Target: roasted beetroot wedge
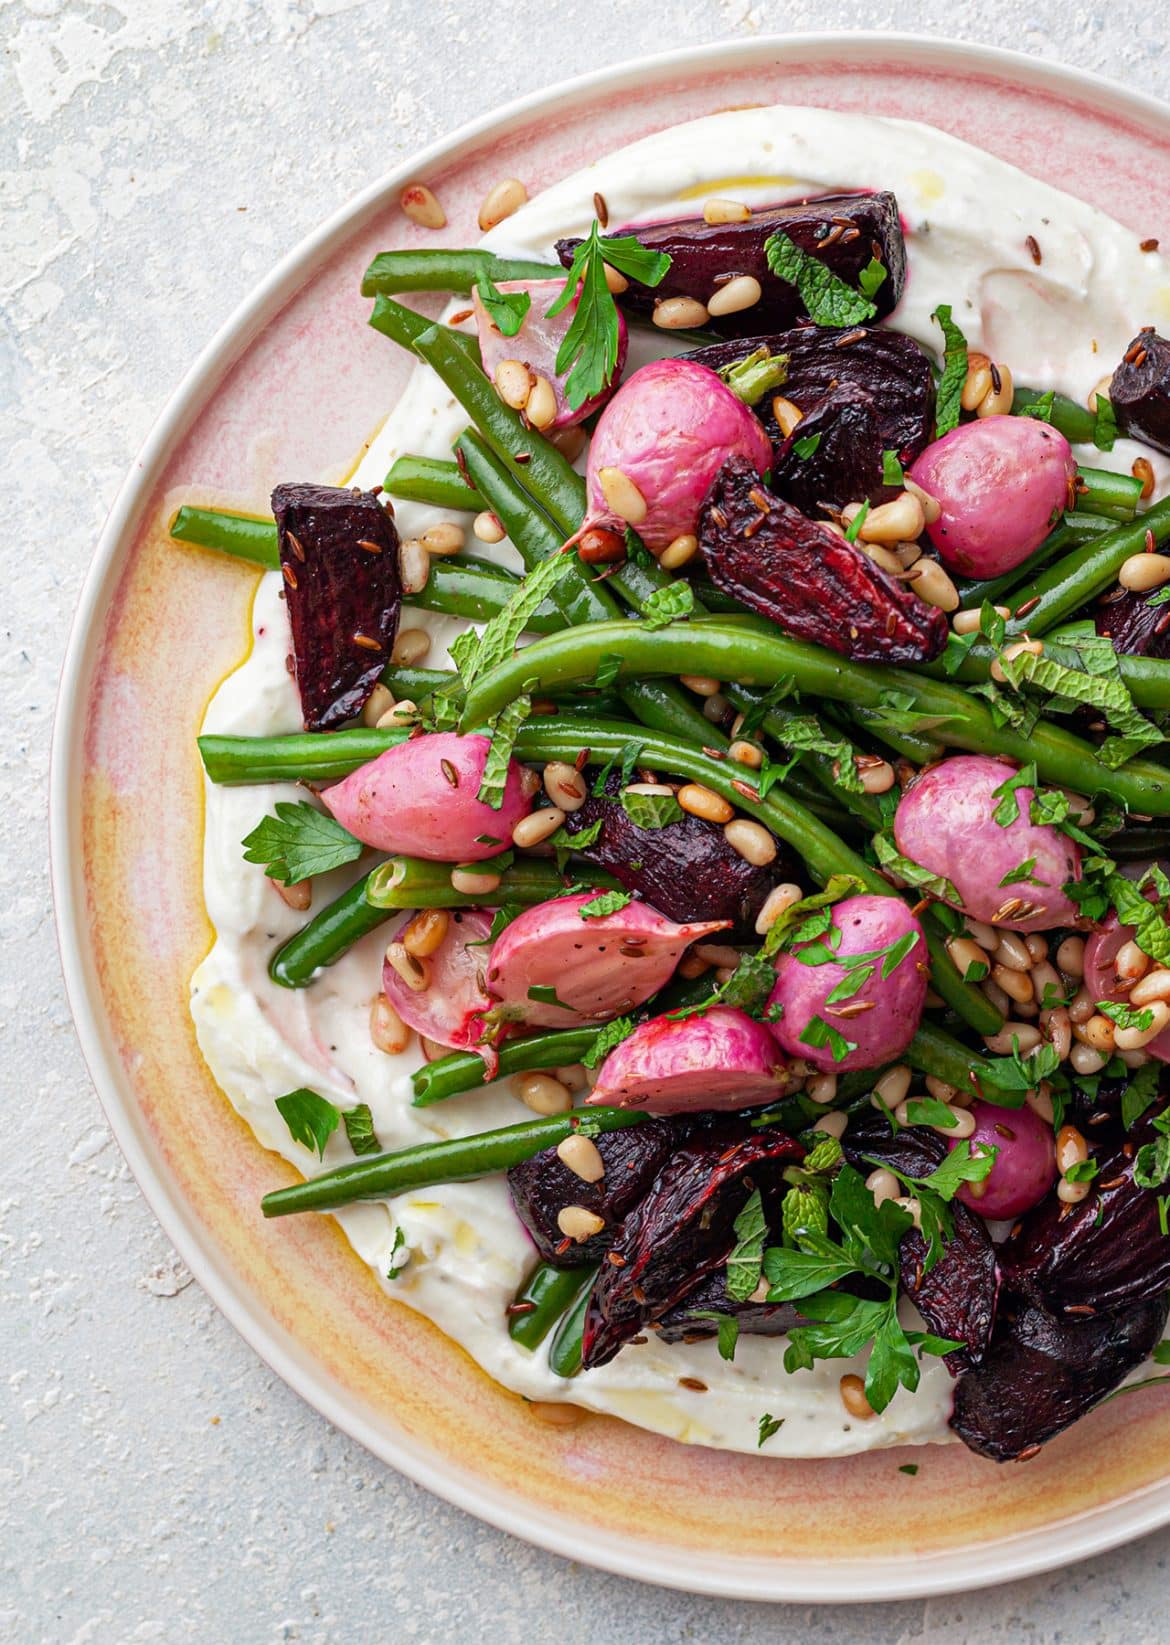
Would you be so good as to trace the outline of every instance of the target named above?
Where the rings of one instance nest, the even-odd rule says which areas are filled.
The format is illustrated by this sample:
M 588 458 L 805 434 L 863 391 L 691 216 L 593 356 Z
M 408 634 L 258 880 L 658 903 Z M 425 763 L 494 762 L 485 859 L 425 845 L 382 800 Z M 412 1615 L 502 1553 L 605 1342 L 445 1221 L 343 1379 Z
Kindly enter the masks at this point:
M 1108 391 L 1119 429 L 1125 434 L 1160 451 L 1170 453 L 1170 343 L 1149 327 L 1138 332 L 1114 374 Z
M 730 1142 L 715 1133 L 704 1139 L 695 1138 L 674 1151 L 650 1189 L 627 1216 L 600 1271 L 588 1307 L 583 1334 L 583 1365 L 588 1368 L 607 1363 L 644 1325 L 675 1307 L 710 1273 L 725 1263 L 734 1243 L 734 1224 L 754 1188 L 762 1190 L 766 1209 L 776 1210 L 784 1165 L 803 1157 L 802 1145 L 782 1132 L 766 1129 Z
M 701 216 L 625 226 L 612 232 L 618 235 L 633 235 L 646 248 L 667 253 L 673 262 L 661 284 L 652 290 L 633 282 L 621 298 L 623 307 L 651 313 L 657 300 L 684 295 L 706 303 L 730 276 L 752 275 L 760 282 L 762 296 L 751 308 L 710 320 L 711 327 L 728 335 L 789 326 L 808 312 L 796 288 L 774 275 L 766 259 L 765 244 L 770 235 L 781 230 L 802 250 L 826 265 L 845 283 L 857 291 L 862 273 L 875 258 L 887 272 L 873 299 L 879 319 L 890 313 L 900 298 L 905 283 L 906 255 L 896 200 L 889 192 L 832 195 L 759 209 L 745 222 L 709 226 Z M 558 258 L 568 268 L 579 240 L 568 239 L 557 242 Z
M 926 1271 L 927 1243 L 916 1229 L 908 1230 L 900 1244 L 902 1287 L 935 1334 L 966 1345 L 944 1357 L 953 1374 L 981 1360 L 989 1347 L 996 1318 L 999 1276 L 995 1250 L 984 1222 L 961 1203 L 953 1202 L 954 1235 L 933 1267 Z M 883 1117 L 873 1113 L 852 1122 L 842 1142 L 848 1161 L 864 1173 L 878 1159 L 907 1175 L 925 1177 L 941 1163 L 948 1151 L 944 1138 L 923 1126 L 906 1126 L 892 1136 Z
M 754 611 L 776 622 L 786 633 L 861 661 L 901 664 L 931 661 L 945 648 L 949 629 L 945 615 L 881 570 L 864 553 L 765 488 L 750 464 L 733 458 L 724 465 L 699 517 L 703 561 L 713 584 Z
M 1127 655 L 1145 655 L 1162 659 L 1170 659 L 1170 603 L 1152 602 L 1150 593 L 1119 590 L 1098 604 L 1095 616 L 1096 633 L 1110 638 L 1116 652 Z
M 894 495 L 897 488 L 886 486 L 883 477 L 883 447 L 876 407 L 870 395 L 854 385 L 842 384 L 811 404 L 793 432 L 775 447 L 770 489 L 809 517 L 865 499 L 875 505 Z
M 292 483 L 277 486 L 271 495 L 293 640 L 293 658 L 306 731 L 331 731 L 360 712 L 392 654 L 401 605 L 397 530 L 374 492 Z
M 1040 1308 L 1027 1306 L 1004 1327 L 981 1366 L 963 1374 L 957 1382 L 950 1425 L 971 1451 L 999 1462 L 1028 1458 L 1044 1443 L 1080 1419 L 1149 1355 L 1162 1336 L 1170 1304 L 1164 1295 L 1092 1318 L 1057 1320 Z
M 909 465 L 933 439 L 936 403 L 934 379 L 928 354 L 915 340 L 897 331 L 859 327 L 826 327 L 807 324 L 781 332 L 708 345 L 685 356 L 721 373 L 761 349 L 788 359 L 787 378 L 780 393 L 808 416 L 812 408 L 838 386 L 856 389 L 870 396 L 875 412 L 881 449 L 893 451 L 904 465 Z M 775 445 L 783 439 L 772 409 L 772 396 L 766 396 L 755 409 Z
M 797 862 L 781 847 L 775 861 L 764 867 L 752 866 L 729 846 L 721 827 L 689 814 L 658 830 L 640 828 L 633 823 L 616 796 L 620 783 L 616 775 L 607 781 L 607 795 L 589 798 L 579 810 L 568 815 L 565 826 L 568 834 L 591 833 L 594 824 L 601 823 L 600 831 L 580 854 L 613 873 L 627 891 L 640 895 L 660 912 L 681 923 L 696 919 L 732 920 L 735 935 L 751 936 L 755 919 L 772 886 L 797 875 Z
M 711 1315 L 735 1318 L 742 1333 L 779 1337 L 804 1320 L 796 1305 L 734 1300 L 728 1296 L 725 1269 L 720 1267 L 709 1274 L 675 1307 L 649 1325 L 664 1342 L 692 1342 L 717 1335 L 719 1320 Z
M 624 1216 L 643 1196 L 679 1141 L 680 1132 L 666 1120 L 652 1120 L 633 1128 L 602 1133 L 594 1140 L 606 1168 L 604 1176 L 596 1183 L 587 1182 L 565 1167 L 554 1149 L 549 1149 L 508 1170 L 508 1183 L 515 1208 L 543 1259 L 567 1268 L 601 1260 Z M 607 1227 L 580 1244 L 568 1239 L 558 1226 L 558 1214 L 569 1206 L 580 1206 L 602 1218 Z
M 1158 1192 L 1138 1186 L 1132 1177 L 1136 1150 L 1156 1137 L 1148 1114 L 1133 1127 L 1125 1143 L 1098 1159 L 1098 1171 L 1086 1199 L 1069 1207 L 1051 1196 L 1021 1219 L 999 1251 L 1005 1287 L 1056 1314 L 1080 1318 L 1161 1295 L 1170 1285 L 1170 1239 L 1161 1231 Z

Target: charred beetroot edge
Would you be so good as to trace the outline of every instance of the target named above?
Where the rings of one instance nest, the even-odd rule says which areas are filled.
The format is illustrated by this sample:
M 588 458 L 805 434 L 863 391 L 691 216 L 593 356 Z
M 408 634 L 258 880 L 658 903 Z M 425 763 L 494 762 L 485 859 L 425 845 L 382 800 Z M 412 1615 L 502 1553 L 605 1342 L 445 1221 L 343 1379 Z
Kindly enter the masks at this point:
M 1150 327 L 1142 330 L 1133 340 L 1111 380 L 1109 396 L 1119 428 L 1123 433 L 1160 451 L 1170 453 L 1170 343 Z
M 286 482 L 274 488 L 271 501 L 278 531 L 278 543 L 293 641 L 293 659 L 306 731 L 333 730 L 360 712 L 391 657 L 401 606 L 397 530 L 374 492 Z

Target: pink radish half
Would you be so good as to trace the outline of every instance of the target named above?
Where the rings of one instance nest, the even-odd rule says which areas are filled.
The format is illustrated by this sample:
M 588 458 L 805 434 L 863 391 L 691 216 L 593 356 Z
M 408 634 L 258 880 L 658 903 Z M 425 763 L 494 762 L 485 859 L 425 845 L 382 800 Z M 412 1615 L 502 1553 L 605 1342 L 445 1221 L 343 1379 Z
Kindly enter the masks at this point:
M 382 980 L 385 996 L 403 1021 L 422 1035 L 452 1049 L 470 1049 L 481 1053 L 493 1073 L 498 1056 L 493 1046 L 480 1044 L 486 1027 L 485 1016 L 495 1004 L 484 988 L 486 941 L 491 927 L 491 915 L 478 910 L 452 910 L 448 929 L 440 946 L 426 962 L 430 978 L 428 988 L 417 992 L 406 983 L 388 959 L 384 962 Z
M 1132 980 L 1124 983 L 1117 973 L 1115 962 L 1121 947 L 1135 936 L 1134 927 L 1120 925 L 1116 913 L 1111 913 L 1098 931 L 1086 941 L 1084 956 L 1084 985 L 1095 1001 L 1127 1003 Z M 1143 1048 L 1158 1060 L 1170 1062 L 1170 1028 L 1166 1028 Z
M 504 1019 L 544 1027 L 571 1027 L 591 1022 L 602 1023 L 645 1001 L 668 981 L 686 947 L 693 941 L 727 927 L 728 920 L 677 925 L 645 903 L 633 901 L 614 913 L 585 919 L 581 914 L 600 894 L 592 891 L 541 903 L 524 911 L 504 929 L 492 948 L 487 976 L 488 985 L 502 1007 Z M 554 990 L 556 1001 L 544 991 Z
M 529 812 L 532 803 L 522 789 L 522 766 L 510 760 L 501 808 L 494 809 L 476 798 L 490 745 L 488 737 L 444 732 L 415 737 L 390 749 L 328 789 L 321 796 L 336 819 L 365 844 L 384 852 L 441 861 L 466 862 L 489 858 L 509 848 L 514 826 Z
M 516 335 L 506 337 L 492 321 L 479 296 L 478 287 L 473 287 L 472 297 L 481 356 L 485 372 L 493 379 L 497 366 L 505 360 L 517 360 L 527 365 L 533 373 L 544 376 L 553 388 L 558 413 L 549 427 L 554 430 L 576 425 L 609 399 L 622 379 L 629 339 L 624 316 L 618 310 L 618 340 L 615 369 L 606 389 L 573 410 L 565 393 L 568 374 L 558 375 L 555 360 L 578 307 L 576 299 L 550 320 L 545 312 L 564 287 L 561 279 L 542 281 L 511 281 L 499 283 L 497 289 L 504 293 L 529 293 L 532 302 Z
M 634 1108 L 661 1115 L 746 1108 L 779 1098 L 794 1081 L 767 1029 L 737 1008 L 715 1007 L 701 1014 L 681 1019 L 662 1016 L 642 1024 L 610 1053 L 601 1066 L 588 1102 Z

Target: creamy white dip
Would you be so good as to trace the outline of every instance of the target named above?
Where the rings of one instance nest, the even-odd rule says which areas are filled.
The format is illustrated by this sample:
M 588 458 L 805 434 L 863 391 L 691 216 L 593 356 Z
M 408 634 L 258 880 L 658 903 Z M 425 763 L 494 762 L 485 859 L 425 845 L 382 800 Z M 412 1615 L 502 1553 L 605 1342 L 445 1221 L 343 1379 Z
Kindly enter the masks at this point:
M 1141 326 L 1170 319 L 1170 286 L 1162 257 L 1140 252 L 1137 238 L 1101 213 L 988 155 L 927 126 L 800 107 L 729 111 L 667 131 L 600 159 L 531 202 L 483 241 L 499 253 L 551 259 L 554 239 L 588 230 L 595 190 L 605 195 L 611 223 L 690 210 L 712 193 L 758 203 L 828 189 L 878 186 L 896 193 L 908 233 L 909 279 L 892 323 L 937 350 L 931 310 L 948 302 L 971 345 L 1010 365 L 1018 382 L 1057 388 L 1082 402 Z M 917 1394 L 900 1391 L 884 1414 L 860 1423 L 844 1412 L 839 1377 L 862 1364 L 833 1361 L 787 1376 L 782 1341 L 742 1336 L 733 1364 L 720 1360 L 714 1343 L 628 1346 L 609 1364 L 566 1383 L 549 1373 L 543 1348 L 533 1354 L 510 1341 L 503 1311 L 536 1259 L 501 1178 L 433 1189 L 336 1213 L 349 1241 L 392 1296 L 429 1316 L 499 1382 L 530 1399 L 570 1400 L 686 1442 L 755 1452 L 763 1414 L 784 1420 L 765 1448 L 770 1455 L 827 1456 L 904 1443 L 946 1440 L 952 1381 L 940 1362 L 926 1358 Z M 293 786 L 220 788 L 207 786 L 204 893 L 217 940 L 192 980 L 192 1008 L 201 1049 L 222 1088 L 261 1141 L 309 1175 L 352 1158 L 343 1130 L 327 1146 L 324 1164 L 291 1139 L 274 1099 L 297 1086 L 310 1086 L 342 1107 L 368 1103 L 382 1145 L 393 1148 L 515 1122 L 527 1113 L 502 1085 L 422 1110 L 411 1108 L 410 1072 L 421 1062 L 417 1044 L 394 1058 L 373 1048 L 367 1022 L 392 924 L 373 933 L 308 988 L 295 993 L 272 985 L 265 970 L 274 947 L 305 922 L 282 902 L 259 867 L 243 862 L 240 840 L 280 799 L 299 797 Z M 290 640 L 278 576 L 268 575 L 256 594 L 253 651 L 214 694 L 204 723 L 206 732 L 263 735 L 300 730 L 299 698 L 285 665 Z M 356 471 L 355 483 L 377 484 L 401 452 L 446 457 L 467 419 L 432 373 L 421 367 Z M 433 633 L 430 666 L 441 665 L 459 622 L 412 611 L 409 621 Z M 1139 448 L 1121 440 L 1112 454 L 1078 452 L 1085 463 L 1127 472 Z M 403 535 L 415 534 L 442 515 L 401 502 L 395 508 Z M 343 872 L 314 882 L 313 910 L 320 909 L 348 883 Z M 667 344 L 642 332 L 634 334 L 631 368 Z M 410 1261 L 389 1281 L 396 1230 L 401 1230 Z M 1170 465 L 1153 455 L 1161 489 Z M 1043 260 L 1034 263 L 1026 237 L 1034 236 Z M 683 1377 L 706 1384 L 705 1393 L 679 1385 Z M 493 551 L 516 566 L 509 544 Z

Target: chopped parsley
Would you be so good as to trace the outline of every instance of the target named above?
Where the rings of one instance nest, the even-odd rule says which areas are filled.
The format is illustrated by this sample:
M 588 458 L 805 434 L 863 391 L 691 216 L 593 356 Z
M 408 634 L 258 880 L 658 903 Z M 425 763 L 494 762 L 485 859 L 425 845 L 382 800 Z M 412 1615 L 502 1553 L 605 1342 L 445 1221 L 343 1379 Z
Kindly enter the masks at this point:
M 658 287 L 672 264 L 667 254 L 647 250 L 632 236 L 602 238 L 595 220 L 586 238 L 576 247 L 563 289 L 545 313 L 551 319 L 576 300 L 572 320 L 559 349 L 554 367 L 559 376 L 568 373 L 564 391 L 571 407 L 578 410 L 586 401 L 602 393 L 614 377 L 619 345 L 618 309 L 605 279 L 605 264 L 644 286 Z
M 276 1099 L 275 1104 L 294 1140 L 323 1158 L 325 1147 L 341 1122 L 341 1111 L 333 1104 L 308 1088 L 300 1088 Z

